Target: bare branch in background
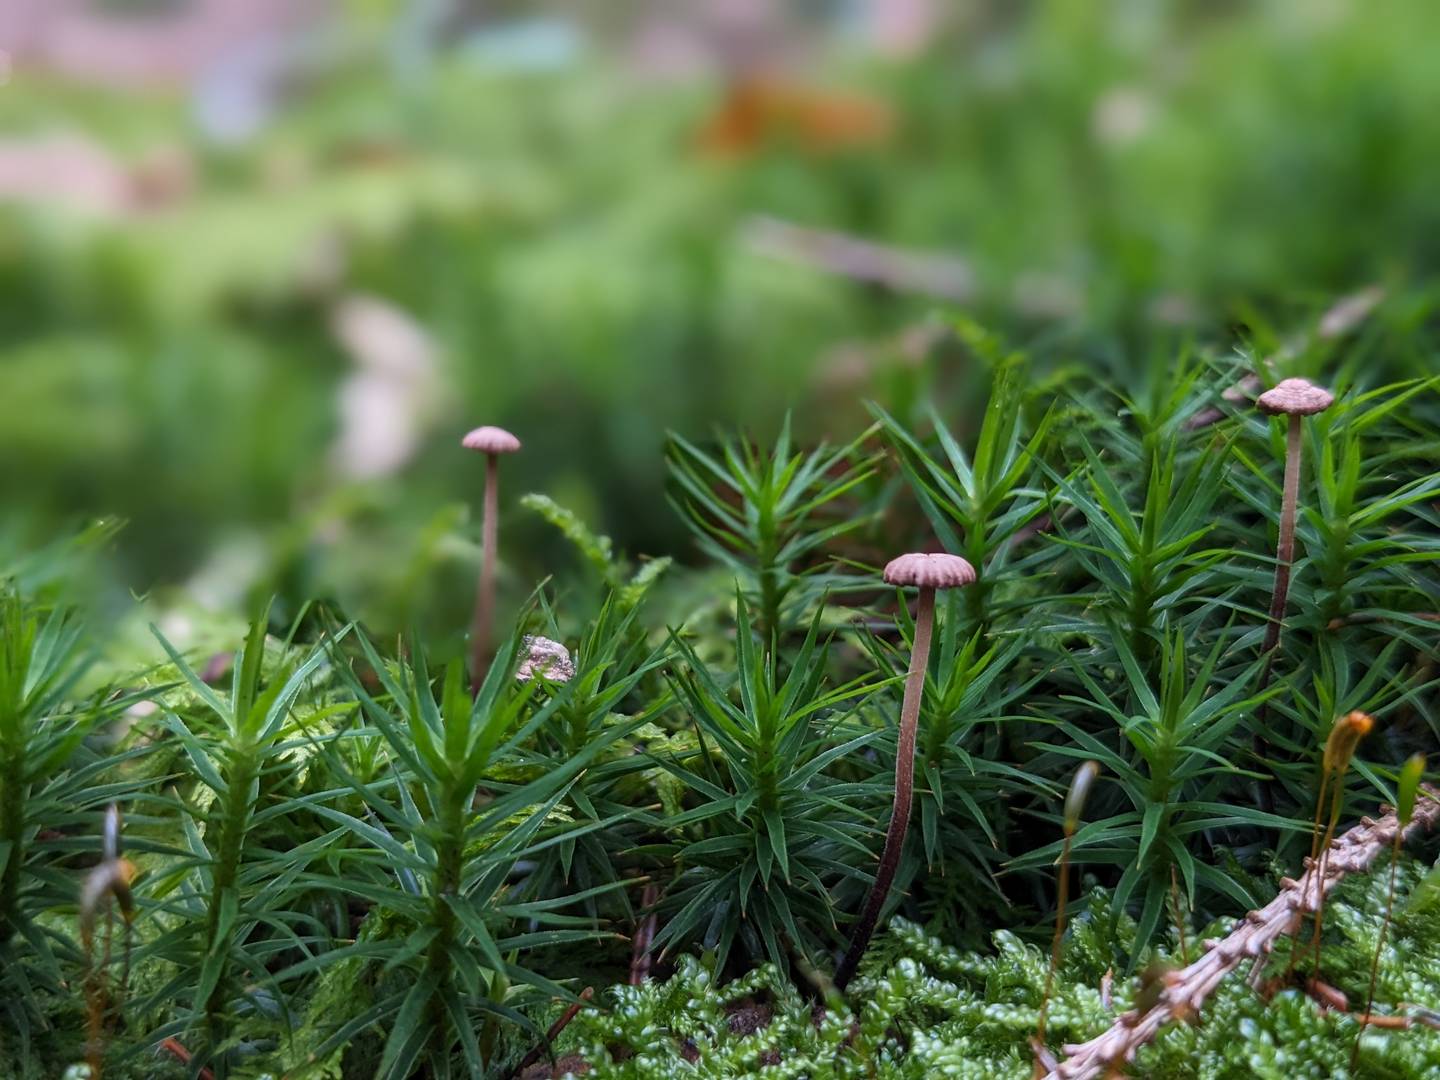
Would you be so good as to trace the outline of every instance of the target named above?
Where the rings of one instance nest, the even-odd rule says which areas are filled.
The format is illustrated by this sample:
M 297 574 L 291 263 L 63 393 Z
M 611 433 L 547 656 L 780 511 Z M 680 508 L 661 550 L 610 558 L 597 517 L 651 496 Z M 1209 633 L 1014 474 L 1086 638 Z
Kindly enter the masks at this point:
M 753 216 L 743 225 L 741 235 L 744 246 L 753 252 L 779 260 L 801 264 L 855 280 L 881 285 L 894 291 L 918 293 L 958 302 L 973 300 L 977 290 L 974 270 L 968 261 L 956 255 L 909 250 L 881 244 L 844 233 L 809 228 L 767 216 Z
M 641 904 L 641 918 L 633 939 L 629 982 L 630 986 L 640 986 L 649 976 L 651 965 L 651 949 L 656 931 L 658 919 L 655 907 L 659 898 L 659 891 L 653 883 L 647 883 L 642 893 Z

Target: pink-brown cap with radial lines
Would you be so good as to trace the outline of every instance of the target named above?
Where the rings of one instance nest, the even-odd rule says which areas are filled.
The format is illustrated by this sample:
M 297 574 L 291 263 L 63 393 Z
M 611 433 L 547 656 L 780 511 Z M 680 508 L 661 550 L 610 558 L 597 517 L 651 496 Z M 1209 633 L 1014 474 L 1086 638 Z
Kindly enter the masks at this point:
M 1312 415 L 1325 410 L 1334 402 L 1334 396 L 1330 391 L 1303 378 L 1287 378 L 1259 396 L 1256 403 L 1263 412 L 1272 415 Z
M 941 589 L 969 585 L 976 580 L 976 570 L 965 558 L 945 553 L 912 553 L 900 556 L 890 561 L 884 569 L 883 576 L 886 583 L 894 585 Z
M 475 428 L 463 437 L 462 444 L 464 448 L 491 454 L 507 454 L 517 452 L 522 446 L 517 437 L 502 428 L 487 425 Z

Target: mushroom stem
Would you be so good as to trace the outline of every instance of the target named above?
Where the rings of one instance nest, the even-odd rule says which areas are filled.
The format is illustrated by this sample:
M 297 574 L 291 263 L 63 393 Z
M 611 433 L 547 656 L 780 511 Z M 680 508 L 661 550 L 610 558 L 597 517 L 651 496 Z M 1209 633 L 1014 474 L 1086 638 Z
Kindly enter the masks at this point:
M 477 692 L 483 679 L 484 669 L 490 659 L 495 600 L 495 565 L 498 542 L 498 456 L 492 453 L 486 455 L 486 472 L 482 524 L 482 560 L 472 632 L 471 651 L 471 669 L 472 689 Z
M 835 976 L 834 985 L 843 991 L 853 977 L 873 934 L 899 864 L 912 807 L 914 760 L 920 704 L 929 656 L 934 617 L 935 588 L 922 586 L 919 595 L 911 657 L 904 692 L 898 735 L 894 803 L 878 870 L 861 916 L 852 934 L 851 942 Z
M 1267 628 L 1261 652 L 1269 652 L 1278 645 L 1287 602 L 1289 584 L 1294 551 L 1294 538 L 1300 474 L 1301 443 L 1301 415 L 1295 414 L 1288 417 L 1285 466 L 1274 584 Z

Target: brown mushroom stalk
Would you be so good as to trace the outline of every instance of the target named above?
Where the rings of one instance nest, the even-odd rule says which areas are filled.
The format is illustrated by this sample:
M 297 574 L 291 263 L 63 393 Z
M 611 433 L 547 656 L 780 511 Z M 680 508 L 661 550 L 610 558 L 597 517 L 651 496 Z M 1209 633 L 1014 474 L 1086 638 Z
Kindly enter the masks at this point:
M 1262 651 L 1268 652 L 1277 647 L 1288 598 L 1288 590 L 1294 551 L 1294 533 L 1298 502 L 1300 463 L 1302 448 L 1300 416 L 1294 414 L 1288 418 L 1281 516 L 1279 526 L 1275 574 L 1266 632 Z
M 495 426 L 482 426 L 471 431 L 462 440 L 462 447 L 486 454 L 486 476 L 482 517 L 482 562 L 471 630 L 470 670 L 473 689 L 478 689 L 492 653 L 492 639 L 495 601 L 495 567 L 498 545 L 498 459 L 500 455 L 514 453 L 520 449 L 521 443 L 513 434 Z
M 1302 378 L 1290 378 L 1283 381 L 1257 398 L 1257 406 L 1268 415 L 1284 415 L 1288 417 L 1284 478 L 1274 581 L 1268 623 L 1261 652 L 1268 653 L 1278 645 L 1287 602 L 1294 550 L 1295 523 L 1297 514 L 1302 444 L 1301 417 L 1325 411 L 1333 402 L 1333 393 Z
M 872 937 L 898 867 L 907 830 L 913 798 L 914 758 L 920 706 L 933 629 L 935 593 L 939 589 L 966 586 L 977 580 L 973 566 L 961 557 L 942 554 L 907 554 L 894 559 L 884 568 L 884 581 L 895 586 L 918 586 L 919 592 L 911 656 L 903 696 L 898 735 L 893 809 L 877 874 L 834 980 L 835 987 L 843 991 L 854 975 Z
M 1295 523 L 1297 514 L 1302 443 L 1301 418 L 1326 410 L 1333 402 L 1333 393 L 1302 378 L 1289 378 L 1282 381 L 1256 398 L 1256 406 L 1267 415 L 1285 415 L 1288 419 L 1282 501 L 1272 595 L 1261 652 L 1265 659 L 1258 688 L 1263 691 L 1270 685 L 1276 649 L 1279 643 L 1287 604 L 1294 550 Z M 1267 743 L 1262 733 L 1268 704 L 1262 703 L 1257 714 L 1258 726 L 1252 737 L 1252 747 L 1256 759 L 1263 759 Z M 1271 811 L 1273 806 L 1269 788 L 1262 783 L 1257 790 L 1257 801 L 1262 810 Z

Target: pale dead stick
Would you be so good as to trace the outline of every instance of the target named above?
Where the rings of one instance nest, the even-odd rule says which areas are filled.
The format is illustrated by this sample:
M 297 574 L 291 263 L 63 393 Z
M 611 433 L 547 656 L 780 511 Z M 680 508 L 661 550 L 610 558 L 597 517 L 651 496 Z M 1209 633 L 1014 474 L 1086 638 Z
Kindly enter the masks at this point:
M 1091 1080 L 1127 1063 L 1170 1022 L 1195 1015 L 1223 980 L 1247 958 L 1257 959 L 1272 951 L 1275 941 L 1304 924 L 1304 915 L 1314 911 L 1318 898 L 1332 891 L 1346 874 L 1365 872 L 1391 845 L 1398 823 L 1393 809 L 1377 822 L 1367 818 L 1334 841 L 1323 864 L 1312 863 L 1299 881 L 1283 879 L 1281 892 L 1265 907 L 1249 913 L 1229 936 L 1217 942 L 1207 942 L 1208 953 L 1193 964 L 1167 975 L 1158 1002 L 1144 1013 L 1127 1012 L 1102 1034 L 1084 1044 L 1065 1046 L 1066 1059 L 1045 1075 L 1045 1080 Z M 1440 820 L 1440 790 L 1426 785 L 1423 799 L 1401 841 L 1431 830 Z

